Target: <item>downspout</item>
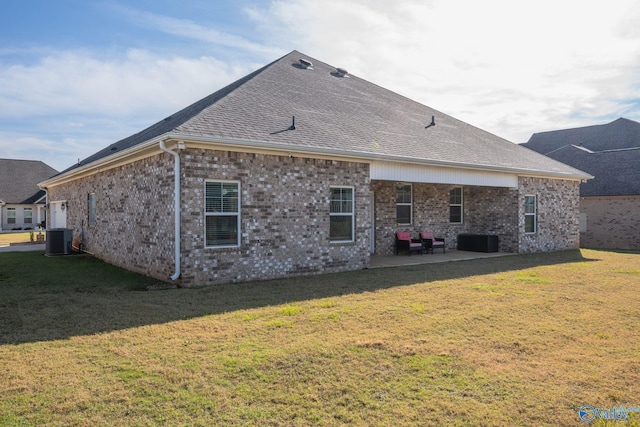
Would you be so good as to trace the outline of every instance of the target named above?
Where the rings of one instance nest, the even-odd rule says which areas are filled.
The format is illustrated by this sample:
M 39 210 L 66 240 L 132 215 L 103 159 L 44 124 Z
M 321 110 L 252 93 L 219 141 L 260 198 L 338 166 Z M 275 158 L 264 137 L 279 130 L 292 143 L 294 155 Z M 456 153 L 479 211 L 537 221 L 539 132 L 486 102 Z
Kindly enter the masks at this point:
M 39 182 L 37 187 L 41 190 L 45 192 L 45 196 L 44 215 L 44 219 L 46 226 L 45 225 L 45 230 L 51 229 L 50 224 L 48 212 L 49 210 L 49 201 L 48 187 L 41 186 Z M 41 223 L 43 222 L 42 220 Z
M 174 239 L 175 255 L 175 273 L 169 278 L 174 281 L 179 278 L 181 273 L 180 268 L 181 251 L 180 242 L 180 235 L 181 231 L 180 220 L 181 215 L 180 196 L 180 192 L 181 188 L 180 183 L 180 157 L 178 153 L 167 148 L 164 140 L 160 140 L 159 145 L 160 149 L 170 154 L 174 157 L 174 215 L 175 219 L 174 230 L 175 235 Z

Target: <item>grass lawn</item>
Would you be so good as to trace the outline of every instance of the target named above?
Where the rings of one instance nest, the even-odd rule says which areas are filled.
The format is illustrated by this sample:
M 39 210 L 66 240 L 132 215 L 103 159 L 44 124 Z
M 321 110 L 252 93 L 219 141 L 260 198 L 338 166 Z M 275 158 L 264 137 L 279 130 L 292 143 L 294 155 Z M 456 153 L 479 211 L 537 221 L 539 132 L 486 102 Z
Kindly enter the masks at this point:
M 600 420 L 584 424 L 577 413 L 583 405 L 604 408 L 640 406 L 640 254 L 582 250 L 341 273 L 310 277 L 189 289 L 144 291 L 153 280 L 112 267 L 89 257 L 44 257 L 41 252 L 0 253 L 0 426 L 45 425 L 379 425 L 606 425 Z M 640 413 L 629 413 L 626 425 L 639 425 Z

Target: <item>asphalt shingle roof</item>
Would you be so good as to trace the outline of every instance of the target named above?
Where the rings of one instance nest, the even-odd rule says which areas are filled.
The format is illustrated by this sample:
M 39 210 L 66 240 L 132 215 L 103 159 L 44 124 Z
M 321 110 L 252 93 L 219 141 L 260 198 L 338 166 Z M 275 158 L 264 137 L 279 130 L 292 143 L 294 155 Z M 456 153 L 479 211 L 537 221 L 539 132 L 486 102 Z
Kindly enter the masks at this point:
M 30 204 L 34 203 L 45 194 L 36 184 L 55 175 L 58 172 L 41 161 L 5 159 L 0 159 L 0 201 L 5 203 L 22 204 Z
M 607 124 L 568 129 L 534 133 L 525 146 L 543 154 L 549 153 L 566 145 L 575 145 L 584 147 L 592 151 L 599 151 L 632 148 L 640 146 L 640 123 L 624 118 L 620 118 Z
M 334 67 L 296 51 L 292 52 L 184 109 L 138 133 L 115 143 L 69 169 L 88 164 L 170 132 L 185 138 L 193 137 L 214 141 L 218 139 L 259 142 L 263 144 L 288 144 L 309 150 L 341 150 L 360 155 L 404 159 L 426 163 L 458 165 L 577 176 L 581 172 L 449 116 L 441 112 L 350 74 L 341 77 Z M 313 69 L 306 69 L 299 64 L 302 57 L 313 63 Z M 437 126 L 426 127 L 431 121 L 433 115 Z M 287 130 L 291 125 L 295 115 L 295 130 Z
M 580 193 L 583 197 L 600 196 L 640 195 L 640 123 L 621 118 L 607 124 L 533 134 L 529 141 L 522 145 L 557 160 L 589 173 L 596 178 L 581 184 Z

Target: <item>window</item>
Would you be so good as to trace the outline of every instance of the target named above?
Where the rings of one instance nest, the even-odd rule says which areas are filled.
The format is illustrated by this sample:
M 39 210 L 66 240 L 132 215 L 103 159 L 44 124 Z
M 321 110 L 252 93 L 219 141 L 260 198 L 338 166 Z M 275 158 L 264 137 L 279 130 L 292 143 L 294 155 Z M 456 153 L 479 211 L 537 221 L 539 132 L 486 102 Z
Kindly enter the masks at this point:
M 227 181 L 205 181 L 205 245 L 208 247 L 236 247 L 240 245 L 240 183 Z
M 330 212 L 330 241 L 335 242 L 352 242 L 354 239 L 354 191 L 352 187 L 331 187 Z
M 88 226 L 93 227 L 96 225 L 96 200 L 95 193 L 89 193 L 88 196 Z
M 412 186 L 409 184 L 401 184 L 396 187 L 396 196 L 397 218 L 397 224 L 411 224 L 412 220 Z
M 450 223 L 463 223 L 463 192 L 461 187 L 457 187 L 450 190 Z
M 7 224 L 15 224 L 16 222 L 16 209 L 14 208 L 7 208 Z
M 537 214 L 536 210 L 536 196 L 525 196 L 524 210 L 525 214 L 525 233 L 536 233 L 536 224 L 537 220 L 536 218 Z
M 33 214 L 32 208 L 24 208 L 23 213 L 24 217 L 24 221 L 23 219 L 24 224 L 32 224 Z

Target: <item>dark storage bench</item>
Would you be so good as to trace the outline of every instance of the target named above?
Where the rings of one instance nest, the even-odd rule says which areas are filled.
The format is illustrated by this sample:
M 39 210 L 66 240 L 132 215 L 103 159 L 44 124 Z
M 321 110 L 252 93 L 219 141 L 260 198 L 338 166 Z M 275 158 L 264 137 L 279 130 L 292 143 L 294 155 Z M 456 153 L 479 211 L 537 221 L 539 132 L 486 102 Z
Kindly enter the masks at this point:
M 478 234 L 459 234 L 457 238 L 457 249 L 460 250 L 482 252 L 498 252 L 498 235 Z

